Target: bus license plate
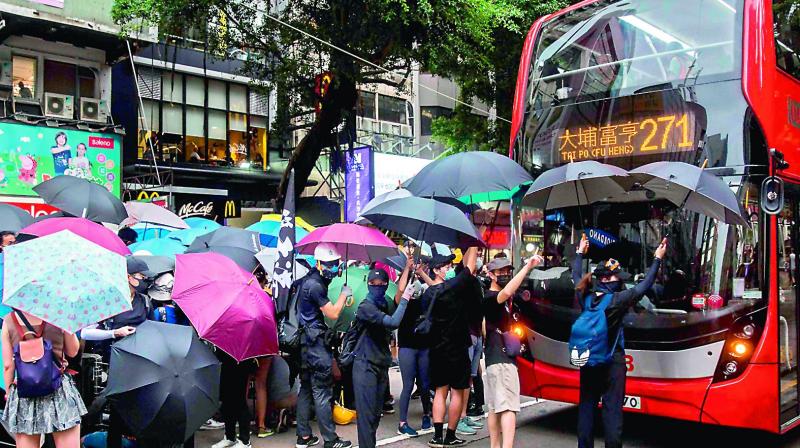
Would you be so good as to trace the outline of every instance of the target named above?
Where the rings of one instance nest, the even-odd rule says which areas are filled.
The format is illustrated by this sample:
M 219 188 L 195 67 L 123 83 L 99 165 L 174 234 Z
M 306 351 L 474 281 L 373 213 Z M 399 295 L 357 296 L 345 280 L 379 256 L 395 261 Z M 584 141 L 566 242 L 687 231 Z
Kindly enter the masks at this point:
M 631 409 L 641 410 L 641 398 L 637 396 L 631 396 L 625 395 L 623 403 L 623 407 Z

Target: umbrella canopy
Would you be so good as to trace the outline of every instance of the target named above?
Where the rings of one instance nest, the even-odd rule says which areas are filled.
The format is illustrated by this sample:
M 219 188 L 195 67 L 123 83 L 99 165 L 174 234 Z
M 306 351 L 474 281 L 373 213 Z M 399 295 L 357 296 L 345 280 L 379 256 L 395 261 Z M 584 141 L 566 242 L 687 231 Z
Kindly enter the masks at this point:
M 101 225 L 84 218 L 64 217 L 60 217 L 40 221 L 24 228 L 19 232 L 22 233 L 41 237 L 67 230 L 104 248 L 121 255 L 128 255 L 132 252 L 117 235 L 112 231 Z
M 146 321 L 137 327 L 136 332 L 112 345 L 108 386 L 104 393 L 120 411 L 120 416 L 137 438 L 179 444 L 189 439 L 216 411 L 219 405 L 220 364 L 213 351 L 198 338 L 191 327 L 150 321 Z
M 272 277 L 274 272 L 275 262 L 278 256 L 278 249 L 273 247 L 265 247 L 260 252 L 255 255 L 256 258 L 263 267 L 270 277 Z M 294 271 L 293 279 L 298 279 L 306 275 L 310 270 L 302 263 L 298 261 L 300 257 L 309 258 L 306 256 L 296 256 L 294 263 Z M 310 261 L 308 265 L 312 265 Z
M 206 230 L 210 232 L 219 228 L 223 226 L 222 225 L 213 220 L 205 218 L 195 217 L 189 217 L 184 219 L 184 221 L 189 227 L 189 228 Z
M 334 321 L 326 318 L 326 322 L 331 329 L 342 332 L 346 331 L 355 317 L 359 305 L 366 297 L 368 291 L 367 284 L 367 277 L 369 270 L 367 266 L 352 266 L 347 269 L 347 275 L 343 275 L 339 277 L 335 277 L 331 282 L 328 289 L 328 297 L 331 302 L 335 304 L 341 292 L 342 287 L 346 282 L 353 290 L 353 304 L 348 304 L 343 308 L 338 320 Z M 390 280 L 386 295 L 387 302 L 390 306 L 390 310 L 394 310 L 394 298 L 397 291 L 397 284 Z
M 4 248 L 4 275 L 3 304 L 26 312 L 68 332 L 73 333 L 85 327 L 131 309 L 125 257 L 97 245 L 69 231 L 63 231 Z
M 260 234 L 260 242 L 263 247 L 269 247 L 273 248 L 277 247 L 279 231 L 280 231 L 281 223 L 277 221 L 261 221 L 248 226 L 246 229 Z M 296 225 L 295 230 L 296 234 L 295 238 L 299 241 L 309 234 L 310 232 Z
M 513 160 L 506 156 L 494 152 L 484 151 L 474 151 L 455 154 L 435 161 L 427 165 L 403 185 L 407 189 L 415 196 L 422 197 L 435 197 L 458 198 L 495 192 L 506 193 L 512 192 L 522 184 L 532 181 L 530 174 Z M 472 203 L 479 201 L 468 201 Z
M 606 200 L 625 193 L 625 189 L 621 184 L 628 175 L 627 171 L 614 166 L 593 161 L 582 161 L 570 163 L 546 171 L 537 177 L 525 195 L 522 202 L 525 205 L 545 209 L 554 209 L 586 205 Z
M 154 225 L 146 223 L 138 223 L 129 227 L 137 232 L 137 241 L 142 241 L 159 238 L 163 238 L 168 236 L 175 230 L 174 228 L 166 227 L 159 225 Z
M 143 223 L 162 226 L 177 229 L 185 229 L 190 227 L 180 217 L 166 208 L 149 202 L 128 201 L 124 204 L 129 217 L 126 221 L 130 224 Z
M 33 190 L 49 204 L 75 216 L 82 217 L 97 222 L 106 222 L 118 224 L 127 218 L 128 214 L 122 202 L 104 187 L 89 181 L 72 176 L 56 176 L 35 186 Z
M 259 239 L 258 233 L 242 229 L 227 227 L 222 227 L 214 231 L 196 238 L 189 247 L 186 253 L 195 253 L 214 252 L 224 255 L 228 257 L 238 264 L 241 268 L 251 272 L 257 267 L 258 262 L 254 255 L 262 249 Z
M 199 227 L 195 228 L 191 228 L 173 231 L 166 235 L 166 237 L 178 241 L 183 245 L 188 247 L 193 243 L 195 239 L 203 235 L 205 235 L 215 230 L 207 227 Z
M 682 162 L 656 162 L 634 169 L 629 172 L 634 179 L 640 181 L 642 189 L 651 191 L 656 194 L 656 199 L 665 199 L 680 207 L 705 215 L 729 224 L 749 225 L 744 213 L 736 196 L 731 189 L 722 179 L 699 167 Z
M 19 232 L 21 229 L 30 225 L 34 222 L 34 218 L 24 210 L 18 207 L 8 204 L 0 203 L 0 231 Z
M 395 199 L 399 199 L 414 196 L 411 192 L 404 188 L 399 188 L 383 193 L 375 197 L 364 206 L 356 222 L 360 224 L 369 223 L 367 219 L 363 218 L 364 213 L 368 212 L 372 208 L 387 201 Z
M 0 294 L 2 294 L 3 286 L 4 256 L 3 253 L 0 253 Z M 12 311 L 12 309 L 5 305 L 0 304 L 0 320 Z
M 323 243 L 333 243 L 344 260 L 359 260 L 367 262 L 376 261 L 398 253 L 396 244 L 377 229 L 365 227 L 358 224 L 338 223 L 316 229 L 300 241 L 296 246 L 299 253 L 312 255 L 318 244 Z
M 307 231 L 311 232 L 317 228 L 310 224 L 301 217 L 295 215 L 295 220 L 296 226 L 302 228 Z M 282 218 L 281 214 L 275 213 L 268 214 L 263 214 L 260 221 L 275 221 L 280 222 Z
M 186 251 L 186 247 L 176 240 L 169 238 L 157 238 L 138 242 L 130 245 L 129 248 L 135 255 L 155 255 L 160 256 L 173 257 L 178 254 L 182 254 Z
M 376 226 L 403 234 L 411 238 L 432 243 L 440 243 L 455 247 L 485 246 L 477 230 L 464 213 L 455 207 L 432 199 L 413 197 L 392 200 L 376 206 L 363 216 Z
M 243 270 L 229 258 L 217 253 L 182 254 L 176 257 L 175 281 L 171 296 L 189 319 L 201 338 L 209 341 L 238 361 L 261 356 L 277 354 L 278 350 L 277 330 L 273 302 L 252 274 Z
M 175 258 L 169 256 L 147 255 L 137 255 L 137 258 L 143 261 L 147 264 L 148 270 L 157 275 L 167 272 L 174 271 L 175 267 Z

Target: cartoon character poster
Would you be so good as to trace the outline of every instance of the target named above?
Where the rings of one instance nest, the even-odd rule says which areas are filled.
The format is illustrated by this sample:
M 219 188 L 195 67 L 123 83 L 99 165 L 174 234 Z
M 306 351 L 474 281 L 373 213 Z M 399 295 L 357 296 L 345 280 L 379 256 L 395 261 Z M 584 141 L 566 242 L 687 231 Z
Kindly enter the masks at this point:
M 0 123 L 0 195 L 37 196 L 32 187 L 55 176 L 62 175 L 70 175 L 86 179 L 104 186 L 116 196 L 120 197 L 121 179 L 121 136 L 114 134 L 97 133 L 10 123 Z

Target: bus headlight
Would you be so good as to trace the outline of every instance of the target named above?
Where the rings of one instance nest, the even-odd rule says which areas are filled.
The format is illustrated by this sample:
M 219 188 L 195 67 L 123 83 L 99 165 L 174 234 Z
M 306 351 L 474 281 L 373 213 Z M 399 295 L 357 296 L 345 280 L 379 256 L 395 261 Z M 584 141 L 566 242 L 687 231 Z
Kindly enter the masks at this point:
M 714 382 L 730 380 L 736 378 L 746 370 L 762 332 L 766 317 L 766 307 L 738 318 L 734 321 L 729 328 L 714 378 Z
M 724 370 L 725 374 L 730 375 L 732 375 L 736 373 L 738 369 L 738 365 L 736 361 L 731 361 L 726 364 L 725 363 Z
M 735 358 L 741 358 L 750 355 L 751 350 L 752 348 L 750 344 L 745 341 L 741 340 L 735 340 L 730 346 L 729 355 Z

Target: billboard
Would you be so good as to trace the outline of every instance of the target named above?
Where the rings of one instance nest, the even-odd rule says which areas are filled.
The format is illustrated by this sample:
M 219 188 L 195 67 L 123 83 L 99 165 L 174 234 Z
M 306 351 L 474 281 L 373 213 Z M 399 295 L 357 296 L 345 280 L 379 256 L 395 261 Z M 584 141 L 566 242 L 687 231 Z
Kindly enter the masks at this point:
M 345 222 L 352 222 L 356 220 L 364 207 L 374 196 L 374 191 L 373 166 L 372 159 L 373 153 L 370 146 L 355 148 L 351 151 L 345 151 Z
M 70 175 L 83 178 L 104 186 L 116 196 L 120 197 L 122 137 L 112 133 L 108 134 L 12 123 L 0 123 L 0 194 L 15 196 L 37 196 L 32 188 L 42 182 L 59 175 Z
M 374 153 L 374 160 L 375 196 L 379 195 L 398 188 L 399 184 L 409 179 L 415 175 L 431 161 L 426 159 L 379 153 Z

